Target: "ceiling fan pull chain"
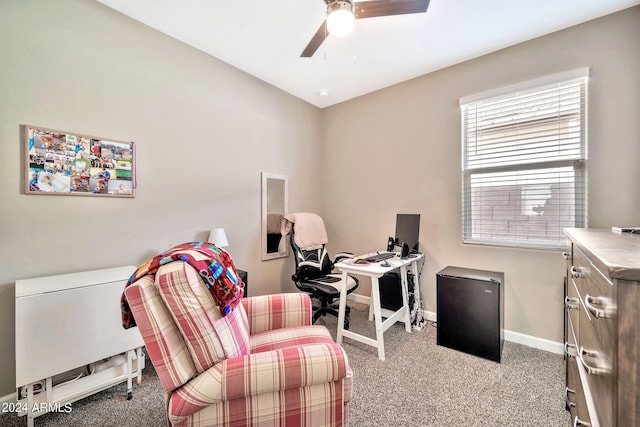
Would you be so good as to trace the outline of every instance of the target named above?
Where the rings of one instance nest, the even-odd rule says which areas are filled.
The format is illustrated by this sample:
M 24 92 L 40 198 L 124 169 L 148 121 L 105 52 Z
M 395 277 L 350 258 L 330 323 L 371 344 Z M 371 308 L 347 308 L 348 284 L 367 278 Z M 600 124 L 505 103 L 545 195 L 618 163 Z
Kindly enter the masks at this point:
M 353 34 L 353 64 L 355 65 L 357 62 L 357 43 L 358 31 L 354 31 Z

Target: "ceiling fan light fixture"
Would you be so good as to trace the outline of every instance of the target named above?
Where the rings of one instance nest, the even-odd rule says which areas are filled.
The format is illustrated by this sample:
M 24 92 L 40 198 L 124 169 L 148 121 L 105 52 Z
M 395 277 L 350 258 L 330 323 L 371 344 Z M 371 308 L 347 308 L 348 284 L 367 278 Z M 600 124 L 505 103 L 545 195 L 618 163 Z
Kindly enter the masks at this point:
M 330 34 L 336 36 L 344 36 L 349 34 L 353 31 L 355 18 L 353 1 L 331 1 L 327 7 L 327 29 Z

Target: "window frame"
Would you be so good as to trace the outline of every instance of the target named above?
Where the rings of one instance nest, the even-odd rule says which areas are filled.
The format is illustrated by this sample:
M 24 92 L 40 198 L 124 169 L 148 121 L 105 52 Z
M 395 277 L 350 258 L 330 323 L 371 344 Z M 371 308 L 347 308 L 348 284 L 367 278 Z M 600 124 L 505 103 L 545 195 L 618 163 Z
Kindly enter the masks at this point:
M 502 238 L 486 237 L 474 237 L 474 219 L 472 189 L 472 178 L 491 173 L 513 173 L 516 180 L 520 171 L 525 178 L 530 176 L 523 173 L 534 170 L 552 172 L 552 168 L 566 168 L 574 174 L 569 181 L 558 180 L 562 190 L 571 187 L 574 200 L 572 204 L 561 205 L 572 210 L 572 227 L 587 227 L 587 170 L 588 86 L 589 67 L 585 67 L 465 97 L 460 98 L 461 135 L 462 203 L 462 240 L 464 244 L 484 245 L 549 250 L 563 250 L 565 246 L 564 241 L 559 235 L 555 240 L 548 240 L 535 232 L 531 234 L 518 234 L 523 226 L 516 226 L 516 232 L 510 236 L 508 220 L 504 220 L 503 229 L 507 230 Z M 542 160 L 522 160 L 531 154 L 513 158 L 512 162 L 494 164 L 469 166 L 469 144 L 467 121 L 467 110 L 470 106 L 497 101 L 511 102 L 523 94 L 542 93 L 545 88 L 554 85 L 560 86 L 578 81 L 583 98 L 577 103 L 580 107 L 578 111 L 580 122 L 578 127 L 580 131 L 578 147 L 579 154 L 571 158 L 562 158 L 558 154 L 554 160 L 552 154 Z M 544 126 L 544 116 L 518 122 L 531 127 Z M 507 138 L 506 146 L 516 146 L 525 139 L 516 136 L 513 143 Z M 495 127 L 499 133 L 503 129 L 505 134 L 513 124 L 505 123 Z M 548 221 L 554 227 L 565 227 L 559 215 L 556 223 Z M 515 184 L 521 199 L 525 184 Z M 559 108 L 555 116 L 558 122 L 564 117 Z M 473 138 L 477 138 L 479 126 L 475 126 Z M 504 160 L 507 156 L 501 156 L 498 152 L 498 161 Z M 482 189 L 489 188 L 492 184 L 485 184 Z M 520 199 L 520 210 L 524 201 Z M 536 236 L 541 240 L 529 239 Z M 513 151 L 504 151 L 509 154 Z

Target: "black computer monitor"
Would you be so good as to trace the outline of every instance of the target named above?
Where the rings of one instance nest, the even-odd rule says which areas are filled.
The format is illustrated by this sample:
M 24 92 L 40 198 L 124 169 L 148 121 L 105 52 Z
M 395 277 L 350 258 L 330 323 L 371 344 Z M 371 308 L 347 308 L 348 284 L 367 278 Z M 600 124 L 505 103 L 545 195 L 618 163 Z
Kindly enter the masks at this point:
M 396 230 L 395 234 L 396 244 L 401 246 L 404 242 L 407 244 L 411 252 L 418 252 L 419 242 L 419 236 L 420 214 L 397 214 L 396 225 Z

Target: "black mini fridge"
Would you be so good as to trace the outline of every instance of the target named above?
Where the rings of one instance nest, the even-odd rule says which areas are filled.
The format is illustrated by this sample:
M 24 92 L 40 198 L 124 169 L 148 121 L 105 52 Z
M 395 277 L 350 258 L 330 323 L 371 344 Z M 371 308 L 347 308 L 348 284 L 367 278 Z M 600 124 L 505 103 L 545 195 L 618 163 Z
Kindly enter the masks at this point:
M 495 361 L 500 362 L 503 343 L 504 306 L 504 273 L 469 269 L 449 266 L 437 273 L 437 344 L 443 346 Z

